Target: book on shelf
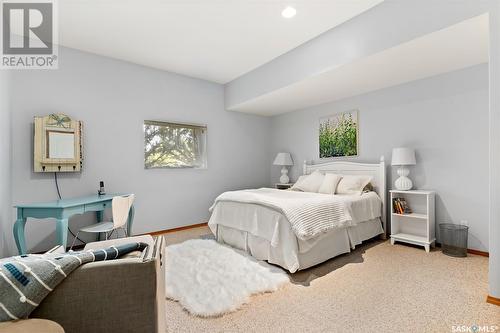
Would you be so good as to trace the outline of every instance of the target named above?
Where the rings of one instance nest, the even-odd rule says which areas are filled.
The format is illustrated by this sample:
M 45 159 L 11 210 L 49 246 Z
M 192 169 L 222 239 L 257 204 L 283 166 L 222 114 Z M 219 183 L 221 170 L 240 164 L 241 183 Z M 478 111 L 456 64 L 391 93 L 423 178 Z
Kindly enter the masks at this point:
M 405 198 L 398 197 L 393 199 L 393 207 L 394 213 L 399 214 L 411 214 L 412 212 Z

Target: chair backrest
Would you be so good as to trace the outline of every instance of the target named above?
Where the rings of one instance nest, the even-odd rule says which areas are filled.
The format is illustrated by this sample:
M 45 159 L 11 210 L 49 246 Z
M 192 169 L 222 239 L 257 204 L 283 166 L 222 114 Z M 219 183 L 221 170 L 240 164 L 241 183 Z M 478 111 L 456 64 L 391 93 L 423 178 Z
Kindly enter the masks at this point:
M 126 196 L 119 196 L 113 197 L 112 202 L 112 211 L 114 228 L 123 227 L 127 222 L 129 211 L 133 203 L 134 199 L 134 194 Z

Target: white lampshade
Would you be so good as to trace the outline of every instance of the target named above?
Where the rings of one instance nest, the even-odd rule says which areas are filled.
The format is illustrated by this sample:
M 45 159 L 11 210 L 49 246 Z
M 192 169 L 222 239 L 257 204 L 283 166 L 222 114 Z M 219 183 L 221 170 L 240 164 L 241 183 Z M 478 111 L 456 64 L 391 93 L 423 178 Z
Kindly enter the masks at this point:
M 285 166 L 289 166 L 293 165 L 293 162 L 290 153 L 278 153 L 273 163 L 275 165 Z
M 396 166 L 401 165 L 416 165 L 415 150 L 411 148 L 394 148 L 392 152 L 392 162 L 391 164 Z

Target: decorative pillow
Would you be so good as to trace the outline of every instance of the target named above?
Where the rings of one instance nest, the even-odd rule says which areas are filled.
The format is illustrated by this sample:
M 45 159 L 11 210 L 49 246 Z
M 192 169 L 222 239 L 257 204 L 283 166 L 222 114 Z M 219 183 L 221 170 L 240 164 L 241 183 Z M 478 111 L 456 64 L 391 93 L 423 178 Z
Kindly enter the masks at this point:
M 344 175 L 340 181 L 337 187 L 336 193 L 341 194 L 361 194 L 366 185 L 372 180 L 372 176 L 358 175 Z
M 309 176 L 307 175 L 301 175 L 290 189 L 290 190 L 297 191 L 303 191 L 299 188 L 300 186 L 300 184 Z
M 298 190 L 306 192 L 317 192 L 321 185 L 325 176 L 325 175 L 321 173 L 321 172 L 317 170 L 315 171 L 309 175 L 302 178 L 299 178 L 292 188 L 294 190 Z
M 325 174 L 324 179 L 318 191 L 318 193 L 329 194 L 333 195 L 334 194 L 338 184 L 343 176 L 335 174 L 330 173 L 326 173 L 328 174 Z

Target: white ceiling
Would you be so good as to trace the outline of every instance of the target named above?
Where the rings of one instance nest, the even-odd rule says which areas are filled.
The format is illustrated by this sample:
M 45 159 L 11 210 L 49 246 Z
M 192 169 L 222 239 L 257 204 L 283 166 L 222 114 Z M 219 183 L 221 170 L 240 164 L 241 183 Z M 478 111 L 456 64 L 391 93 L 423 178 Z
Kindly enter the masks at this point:
M 221 83 L 226 83 L 365 11 L 384 0 L 296 0 L 292 1 L 276 0 L 63 0 L 59 3 L 59 43 L 64 46 L 160 69 Z M 281 12 L 288 4 L 297 8 L 297 15 L 291 19 L 282 18 Z
M 309 78 L 231 108 L 231 110 L 264 115 L 275 115 L 311 106 L 325 103 L 416 80 L 488 62 L 489 56 L 489 46 L 488 15 L 482 15 L 444 29 L 399 45 L 371 56 L 365 57 L 348 64 Z

